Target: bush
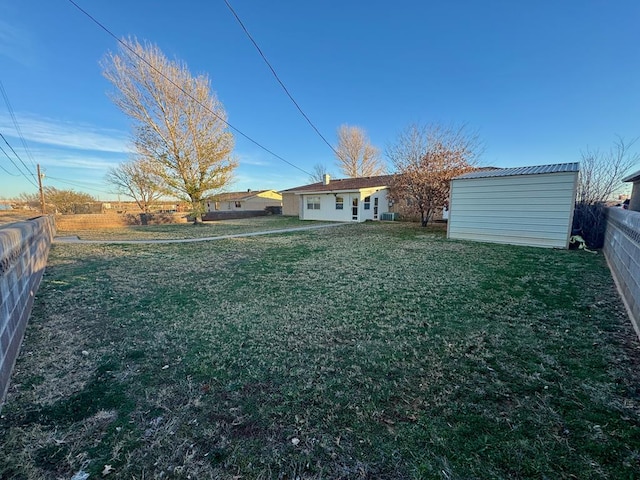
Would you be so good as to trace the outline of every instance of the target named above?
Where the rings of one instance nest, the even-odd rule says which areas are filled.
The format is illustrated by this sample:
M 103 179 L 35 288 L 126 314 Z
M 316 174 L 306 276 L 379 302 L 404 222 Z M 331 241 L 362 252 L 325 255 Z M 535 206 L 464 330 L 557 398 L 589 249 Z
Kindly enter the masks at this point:
M 605 208 L 604 204 L 600 203 L 593 204 L 583 203 L 577 203 L 575 207 L 572 228 L 572 235 L 580 235 L 585 241 L 588 247 L 593 249 L 602 247 L 604 243 L 604 237 L 606 225 Z

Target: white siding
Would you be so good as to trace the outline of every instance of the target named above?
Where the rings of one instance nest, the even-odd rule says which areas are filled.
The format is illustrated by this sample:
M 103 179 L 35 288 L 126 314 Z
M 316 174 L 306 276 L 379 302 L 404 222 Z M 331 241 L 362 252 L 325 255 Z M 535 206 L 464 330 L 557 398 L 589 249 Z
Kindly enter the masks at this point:
M 448 238 L 544 247 L 567 248 L 573 215 L 577 177 L 577 172 L 558 173 L 463 179 L 454 179 L 451 184 L 450 217 L 448 223 Z
M 356 221 L 361 222 L 374 219 L 375 198 L 378 198 L 378 221 L 382 213 L 388 211 L 388 202 L 386 189 L 373 189 L 363 189 L 357 192 L 339 193 L 329 193 L 307 194 L 300 195 L 301 199 L 300 208 L 300 219 L 305 220 L 339 221 L 344 222 L 349 222 Z M 310 197 L 320 199 L 320 210 L 308 209 L 307 204 Z M 352 202 L 355 197 L 358 201 L 357 221 L 353 219 Z M 336 209 L 336 197 L 343 197 L 343 209 Z M 364 198 L 370 196 L 370 208 L 365 210 Z

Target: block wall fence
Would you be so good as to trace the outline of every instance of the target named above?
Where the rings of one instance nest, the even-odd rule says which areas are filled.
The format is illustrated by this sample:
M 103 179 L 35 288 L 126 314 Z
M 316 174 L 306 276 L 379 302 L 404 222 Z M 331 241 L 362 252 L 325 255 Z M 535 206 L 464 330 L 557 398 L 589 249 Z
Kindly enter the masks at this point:
M 55 231 L 55 222 L 52 216 L 43 216 L 31 220 L 0 226 L 0 406 L 4 400 L 9 384 L 10 378 L 20 347 L 36 293 L 45 268 L 50 247 Z
M 78 230 L 90 230 L 95 229 L 118 228 L 141 224 L 141 218 L 139 213 L 126 214 L 107 213 L 103 214 L 86 214 L 64 215 L 58 215 L 54 218 L 58 232 Z M 186 214 L 153 214 L 149 216 L 148 224 L 187 223 Z
M 618 208 L 607 208 L 607 219 L 604 245 L 603 250 L 619 292 L 624 302 L 637 335 L 640 337 L 640 212 L 631 211 Z

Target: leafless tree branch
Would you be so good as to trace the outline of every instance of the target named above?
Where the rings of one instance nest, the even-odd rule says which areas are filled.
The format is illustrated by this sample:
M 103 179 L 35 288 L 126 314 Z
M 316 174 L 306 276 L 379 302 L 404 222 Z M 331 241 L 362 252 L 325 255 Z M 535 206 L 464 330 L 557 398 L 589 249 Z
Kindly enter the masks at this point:
M 336 148 L 338 165 L 343 174 L 349 177 L 364 177 L 382 175 L 386 173 L 386 168 L 380 157 L 378 149 L 370 144 L 365 132 L 362 128 L 356 126 L 342 125 L 337 130 L 338 142 Z

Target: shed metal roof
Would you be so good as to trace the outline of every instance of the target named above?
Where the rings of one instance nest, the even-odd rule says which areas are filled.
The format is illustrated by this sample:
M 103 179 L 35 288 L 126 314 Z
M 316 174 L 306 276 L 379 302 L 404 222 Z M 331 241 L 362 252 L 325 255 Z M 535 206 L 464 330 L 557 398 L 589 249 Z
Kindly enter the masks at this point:
M 577 161 L 572 163 L 554 164 L 548 165 L 530 166 L 509 168 L 490 170 L 485 170 L 470 172 L 456 177 L 453 179 L 471 179 L 493 177 L 500 177 L 522 175 L 547 174 L 552 173 L 579 172 L 579 164 Z
M 640 170 L 622 179 L 622 182 L 635 182 L 639 180 L 640 180 Z

